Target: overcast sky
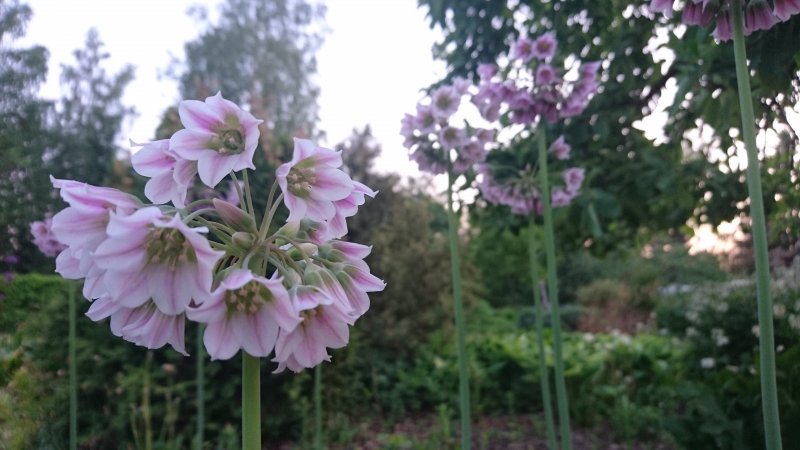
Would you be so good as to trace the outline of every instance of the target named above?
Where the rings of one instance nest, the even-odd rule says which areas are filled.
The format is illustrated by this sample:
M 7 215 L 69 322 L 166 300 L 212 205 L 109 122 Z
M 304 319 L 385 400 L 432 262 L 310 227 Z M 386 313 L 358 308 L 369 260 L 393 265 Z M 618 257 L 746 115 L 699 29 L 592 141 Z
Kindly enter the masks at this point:
M 417 174 L 415 164 L 409 162 L 399 134 L 400 120 L 405 112 L 412 112 L 423 88 L 440 79 L 445 74 L 444 63 L 433 61 L 430 48 L 439 35 L 428 28 L 424 10 L 416 9 L 416 0 L 328 0 L 326 20 L 329 32 L 319 53 L 317 82 L 320 88 L 320 128 L 328 133 L 325 145 L 332 146 L 349 136 L 352 129 L 369 124 L 384 150 L 378 168 L 383 171 L 398 171 L 411 175 Z M 214 10 L 217 0 L 26 0 L 35 12 L 23 44 L 40 44 L 48 48 L 50 73 L 42 95 L 51 98 L 60 97 L 59 78 L 61 65 L 73 63 L 72 51 L 83 47 L 87 31 L 95 26 L 111 57 L 107 67 L 113 72 L 127 64 L 136 65 L 136 77 L 126 91 L 124 102 L 136 108 L 138 115 L 123 131 L 122 143 L 129 139 L 139 142 L 151 139 L 164 109 L 178 101 L 177 84 L 163 74 L 172 58 L 183 59 L 183 44 L 199 35 L 202 29 L 190 20 L 185 11 L 193 4 L 203 4 Z

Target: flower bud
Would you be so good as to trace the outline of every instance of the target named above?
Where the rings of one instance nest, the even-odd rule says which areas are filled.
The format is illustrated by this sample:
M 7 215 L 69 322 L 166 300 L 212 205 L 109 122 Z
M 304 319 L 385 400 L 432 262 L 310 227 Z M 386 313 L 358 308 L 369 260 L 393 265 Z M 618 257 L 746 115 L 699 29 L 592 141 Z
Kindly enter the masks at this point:
M 235 246 L 245 251 L 247 251 L 253 248 L 257 239 L 255 235 L 251 233 L 239 231 L 232 235 L 232 241 Z
M 252 233 L 257 233 L 258 231 L 254 220 L 251 216 L 241 209 L 229 203 L 219 199 L 213 199 L 212 201 L 217 212 L 224 222 L 235 230 L 246 231 Z

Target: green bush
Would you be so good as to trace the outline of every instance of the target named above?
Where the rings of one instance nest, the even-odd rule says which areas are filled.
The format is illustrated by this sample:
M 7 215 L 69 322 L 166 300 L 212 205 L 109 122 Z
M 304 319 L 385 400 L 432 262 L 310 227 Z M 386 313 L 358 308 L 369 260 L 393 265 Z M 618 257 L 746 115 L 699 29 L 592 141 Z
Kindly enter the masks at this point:
M 742 449 L 759 448 L 763 445 L 758 354 L 758 336 L 756 296 L 754 285 L 729 284 L 709 285 L 688 293 L 661 298 L 657 310 L 657 321 L 662 333 L 683 341 L 687 345 L 686 382 L 676 393 L 683 407 L 681 413 L 672 416 L 666 425 L 679 442 L 687 448 Z M 797 442 L 800 435 L 793 425 L 800 417 L 800 391 L 795 382 L 800 371 L 800 349 L 796 346 L 800 333 L 800 292 L 792 289 L 774 294 L 774 321 L 777 356 L 776 360 L 783 435 L 784 442 Z

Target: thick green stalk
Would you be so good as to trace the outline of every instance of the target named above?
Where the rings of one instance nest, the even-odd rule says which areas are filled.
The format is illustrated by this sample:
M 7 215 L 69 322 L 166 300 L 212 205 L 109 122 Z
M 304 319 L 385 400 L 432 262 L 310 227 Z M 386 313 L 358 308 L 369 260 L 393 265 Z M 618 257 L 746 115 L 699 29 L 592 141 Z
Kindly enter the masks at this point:
M 553 335 L 553 342 L 555 373 L 555 381 L 562 449 L 571 450 L 571 435 L 568 400 L 565 385 L 562 346 L 561 323 L 557 284 L 555 248 L 555 241 L 548 174 L 547 161 L 547 152 L 545 127 L 541 124 L 536 131 L 539 157 L 540 194 L 543 205 L 545 251 L 546 249 L 548 295 L 551 308 L 551 323 Z
M 203 326 L 198 324 L 197 329 L 196 360 L 196 393 L 197 411 L 196 450 L 202 450 L 204 441 L 204 380 L 204 361 L 205 355 L 203 343 Z
M 545 349 L 543 335 L 543 320 L 544 310 L 542 304 L 538 271 L 537 267 L 537 253 L 535 233 L 535 213 L 530 215 L 529 238 L 529 253 L 532 285 L 535 305 L 535 318 L 536 338 L 539 355 L 538 359 L 542 400 L 544 407 L 545 418 L 548 448 L 551 450 L 557 450 L 557 445 L 552 405 L 549 377 L 549 372 L 546 361 Z
M 69 324 L 68 335 L 69 371 L 69 396 L 70 400 L 69 409 L 69 446 L 70 450 L 77 450 L 77 444 L 77 377 L 76 350 L 76 297 L 75 293 L 77 286 L 72 283 L 67 283 L 68 295 Z
M 770 284 L 764 206 L 760 175 L 760 166 L 756 141 L 755 124 L 746 54 L 741 0 L 734 0 L 732 8 L 732 16 L 734 28 L 734 49 L 742 125 L 742 133 L 744 137 L 748 163 L 747 170 L 747 178 L 750 201 L 750 208 L 756 271 L 760 353 L 760 369 L 763 416 L 766 446 L 767 450 L 782 450 L 775 364 L 775 351 L 773 321 L 773 309 L 769 289 Z
M 314 446 L 315 450 L 323 450 L 323 446 L 322 406 L 322 364 L 318 364 L 315 368 L 314 377 L 314 399 L 315 419 L 315 423 Z
M 261 421 L 260 398 L 260 363 L 258 358 L 250 355 L 242 350 L 243 363 L 242 396 L 242 450 L 261 450 Z
M 458 245 L 458 220 L 454 209 L 452 188 L 455 180 L 452 170 L 452 163 L 449 161 L 447 198 L 448 202 L 448 230 L 451 259 L 453 294 L 459 369 L 459 391 L 461 424 L 462 450 L 468 450 L 471 446 L 471 425 L 470 402 L 467 356 L 465 340 L 465 329 L 461 283 L 460 259 Z

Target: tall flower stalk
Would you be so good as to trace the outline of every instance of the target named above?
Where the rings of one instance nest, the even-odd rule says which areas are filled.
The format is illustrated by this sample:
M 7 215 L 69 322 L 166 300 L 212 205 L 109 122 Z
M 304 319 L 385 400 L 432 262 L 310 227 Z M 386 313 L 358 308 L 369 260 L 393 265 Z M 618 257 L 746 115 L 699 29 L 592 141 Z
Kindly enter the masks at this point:
M 770 282 L 765 219 L 758 153 L 756 142 L 755 122 L 746 53 L 744 33 L 744 24 L 741 0 L 734 0 L 732 10 L 734 50 L 742 126 L 748 162 L 747 175 L 756 270 L 759 333 L 760 365 L 763 417 L 766 445 L 767 450 L 782 450 L 776 375 L 772 301 L 770 294 Z
M 551 307 L 551 323 L 553 335 L 554 375 L 562 450 L 572 450 L 568 401 L 564 377 L 560 310 L 558 296 L 552 208 L 567 206 L 577 194 L 585 176 L 582 168 L 561 168 L 562 185 L 551 188 L 551 171 L 548 166 L 548 160 L 551 156 L 559 161 L 568 160 L 571 149 L 562 135 L 547 147 L 546 124 L 577 116 L 583 111 L 598 88 L 597 73 L 601 63 L 574 61 L 574 65 L 561 68 L 552 63 L 557 54 L 557 42 L 554 33 L 545 33 L 534 39 L 522 35 L 509 51 L 504 67 L 483 64 L 478 70 L 481 81 L 473 101 L 485 119 L 493 122 L 508 123 L 522 125 L 533 133 L 536 143 L 533 149 L 519 136 L 509 149 L 490 152 L 480 170 L 482 178 L 479 186 L 484 198 L 489 202 L 508 206 L 513 214 L 530 216 L 532 231 L 535 213 L 543 215 L 548 297 Z M 550 402 L 549 383 L 544 378 L 542 386 L 549 447 L 557 449 Z M 535 303 L 540 303 L 536 296 L 540 295 L 535 271 L 533 271 Z M 532 271 L 535 266 L 534 247 L 531 243 Z M 548 377 L 547 369 L 542 367 L 542 377 Z
M 314 376 L 314 388 L 313 392 L 314 410 L 314 415 L 315 419 L 314 426 L 314 450 L 324 450 L 323 427 L 322 400 L 322 366 L 320 365 L 315 367 Z
M 88 185 L 77 181 L 51 179 L 68 207 L 30 229 L 44 253 L 57 254 L 56 271 L 67 279 L 83 279 L 83 296 L 92 303 L 86 316 L 95 321 L 110 318 L 111 333 L 152 350 L 168 344 L 185 355 L 185 320 L 202 323 L 202 344 L 211 359 L 230 359 L 242 350 L 242 441 L 244 450 L 261 450 L 260 360 L 274 354 L 278 372 L 288 369 L 296 373 L 331 360 L 327 349 L 347 346 L 350 327 L 369 309 L 369 293 L 383 290 L 386 284 L 371 273 L 365 261 L 371 247 L 340 240 L 347 232 L 346 218 L 355 215 L 359 206 L 376 193 L 343 172 L 341 154 L 303 139 L 295 139 L 292 160 L 277 168 L 262 220 L 258 222 L 247 171 L 255 168 L 253 161 L 262 122 L 218 94 L 203 101 L 187 100 L 179 105 L 179 116 L 184 127 L 169 139 L 147 143 L 131 159 L 137 173 L 150 177 L 144 192 L 153 205 L 114 189 Z M 220 192 L 215 199 L 188 200 L 189 188 L 196 177 L 212 190 L 228 175 L 238 195 L 229 203 Z M 273 224 L 274 215 L 282 204 L 289 210 L 287 224 Z M 202 409 L 199 409 L 198 446 L 202 440 Z M 201 385 L 202 365 L 198 365 L 198 390 Z
M 773 318 L 773 307 L 770 295 L 770 280 L 765 218 L 753 105 L 746 51 L 745 36 L 761 30 L 768 30 L 779 23 L 788 21 L 791 17 L 800 13 L 800 1 L 794 0 L 719 0 L 714 2 L 693 0 L 687 0 L 683 6 L 681 21 L 686 25 L 706 26 L 715 21 L 716 25 L 712 35 L 719 41 L 733 40 L 733 44 L 743 137 L 747 156 L 747 181 L 750 204 L 754 258 L 756 269 L 757 303 L 759 329 L 760 377 L 765 446 L 767 450 L 782 450 L 782 445 L 777 388 Z M 675 6 L 674 0 L 651 0 L 650 6 L 653 11 L 662 13 L 667 17 L 672 17 Z
M 453 290 L 454 312 L 458 358 L 459 376 L 459 398 L 461 422 L 461 449 L 469 449 L 471 445 L 471 423 L 470 400 L 468 369 L 468 356 L 466 348 L 465 327 L 465 321 L 463 307 L 463 302 L 459 248 L 458 229 L 459 220 L 455 209 L 453 195 L 453 185 L 455 180 L 453 174 L 451 162 L 448 169 L 448 182 L 447 197 L 448 232 L 451 260 L 451 269 Z
M 67 290 L 69 318 L 68 343 L 69 365 L 69 439 L 70 450 L 77 450 L 77 428 L 78 406 L 77 383 L 76 339 L 76 315 L 77 311 L 75 294 L 76 286 L 72 283 L 67 283 Z
M 454 117 L 464 103 L 462 98 L 470 95 L 471 84 L 465 80 L 458 78 L 449 85 L 442 86 L 434 90 L 429 97 L 418 102 L 415 115 L 406 114 L 401 123 L 401 135 L 405 138 L 404 145 L 410 152 L 409 157 L 416 162 L 421 170 L 434 174 L 447 174 L 447 200 L 448 234 L 451 258 L 454 312 L 459 373 L 459 393 L 461 432 L 461 448 L 465 450 L 471 448 L 471 422 L 468 359 L 461 277 L 458 232 L 459 222 L 454 199 L 454 187 L 457 179 L 464 174 L 474 174 L 475 166 L 485 159 L 487 145 L 495 138 L 492 130 L 472 126 L 464 120 L 460 122 Z
M 542 304 L 540 278 L 538 272 L 538 260 L 537 256 L 538 252 L 536 242 L 536 215 L 531 213 L 529 223 L 529 255 L 532 287 L 534 298 L 536 341 L 539 355 L 538 360 L 541 394 L 544 407 L 545 420 L 547 440 L 549 449 L 553 450 L 558 449 L 555 429 L 551 395 L 549 376 L 549 371 L 546 360 L 546 349 L 544 344 L 543 327 L 544 308 Z
M 196 402 L 197 406 L 196 419 L 195 449 L 199 450 L 203 450 L 204 440 L 205 414 L 205 354 L 203 344 L 203 327 L 197 324 L 197 330 L 195 354 L 196 362 Z
M 556 265 L 555 244 L 555 239 L 548 172 L 546 135 L 544 126 L 539 126 L 536 132 L 536 136 L 538 147 L 540 178 L 540 185 L 543 208 L 544 237 L 547 266 L 547 277 L 548 297 L 551 307 L 551 322 L 553 333 L 553 345 L 556 397 L 558 410 L 562 449 L 567 450 L 572 449 L 568 399 L 564 375 L 563 346 Z
M 242 352 L 242 446 L 243 450 L 261 450 L 261 420 L 260 367 L 259 359 L 250 355 L 246 352 Z

